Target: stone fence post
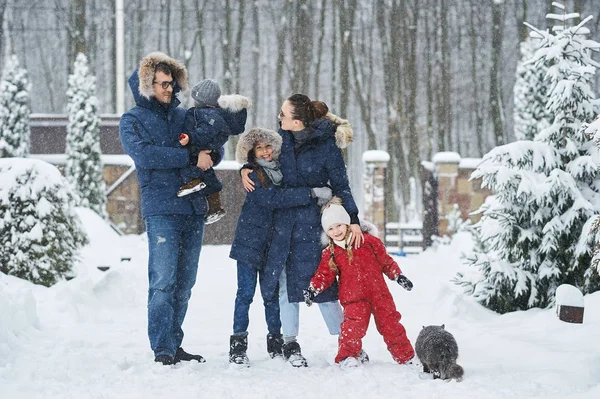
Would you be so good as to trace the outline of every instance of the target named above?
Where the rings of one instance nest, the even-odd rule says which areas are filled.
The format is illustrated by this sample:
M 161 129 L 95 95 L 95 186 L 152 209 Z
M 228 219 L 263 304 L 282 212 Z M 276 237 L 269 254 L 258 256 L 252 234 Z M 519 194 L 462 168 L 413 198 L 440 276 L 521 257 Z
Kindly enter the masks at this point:
M 365 166 L 364 171 L 364 214 L 363 218 L 373 223 L 379 231 L 379 238 L 385 242 L 385 191 L 386 171 L 390 156 L 386 151 L 370 150 L 363 153 L 362 159 Z

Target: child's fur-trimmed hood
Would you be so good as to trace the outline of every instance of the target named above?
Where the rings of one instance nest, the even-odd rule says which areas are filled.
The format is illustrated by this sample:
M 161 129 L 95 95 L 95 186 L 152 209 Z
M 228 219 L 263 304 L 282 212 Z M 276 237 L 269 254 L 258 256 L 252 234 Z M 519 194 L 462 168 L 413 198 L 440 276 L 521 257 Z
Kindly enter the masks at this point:
M 156 65 L 162 62 L 168 64 L 173 74 L 173 79 L 175 80 L 181 91 L 186 92 L 189 90 L 188 75 L 185 65 L 161 52 L 152 52 L 147 55 L 141 60 L 138 71 L 139 85 L 139 94 L 149 100 L 154 95 L 153 84 Z
M 282 142 L 282 138 L 276 131 L 258 127 L 253 127 L 253 128 L 239 136 L 239 140 L 236 149 L 236 161 L 241 164 L 245 164 L 248 160 L 248 152 L 253 148 L 255 143 L 260 142 L 270 144 L 273 150 L 273 160 L 278 159 L 281 152 Z

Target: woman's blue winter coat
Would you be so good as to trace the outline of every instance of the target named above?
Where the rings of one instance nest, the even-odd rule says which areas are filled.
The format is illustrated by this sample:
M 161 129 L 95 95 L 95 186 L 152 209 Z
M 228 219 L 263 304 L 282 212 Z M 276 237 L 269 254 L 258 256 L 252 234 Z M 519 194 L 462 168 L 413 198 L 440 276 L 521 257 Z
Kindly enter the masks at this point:
M 289 302 L 303 302 L 303 290 L 309 286 L 310 280 L 317 269 L 321 256 L 322 248 L 320 239 L 322 231 L 320 219 L 320 208 L 314 201 L 304 206 L 288 209 L 275 210 L 273 234 L 266 264 L 266 274 L 270 275 L 265 284 L 265 289 L 275 289 L 282 269 L 286 266 Z M 296 151 L 294 147 L 294 137 L 292 131 L 279 130 L 283 143 L 280 158 L 284 187 L 308 187 L 312 188 L 330 186 L 334 194 L 342 199 L 344 208 L 353 218 L 357 220 L 358 210 L 351 193 L 345 164 L 341 151 L 336 145 L 335 137 L 336 125 L 325 119 L 318 119 L 310 126 L 313 130 L 310 138 Z M 316 297 L 316 302 L 329 302 L 337 299 L 337 283 Z

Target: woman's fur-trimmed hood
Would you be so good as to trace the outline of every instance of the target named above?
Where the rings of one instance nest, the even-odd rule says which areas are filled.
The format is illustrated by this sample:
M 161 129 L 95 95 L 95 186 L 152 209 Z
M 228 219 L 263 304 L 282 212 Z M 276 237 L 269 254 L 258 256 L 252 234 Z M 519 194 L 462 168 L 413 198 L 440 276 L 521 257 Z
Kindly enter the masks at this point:
M 351 124 L 345 119 L 343 119 L 329 112 L 325 115 L 325 119 L 326 119 L 336 124 L 337 128 L 335 134 L 336 143 L 337 147 L 343 149 L 347 147 L 353 140 L 353 130 Z
M 273 159 L 278 159 L 281 152 L 282 142 L 282 137 L 277 132 L 267 129 L 258 127 L 254 127 L 247 132 L 240 135 L 236 150 L 236 161 L 241 164 L 245 164 L 248 160 L 248 153 L 254 146 L 258 142 L 266 143 L 271 145 L 273 149 Z
M 152 52 L 145 56 L 141 61 L 138 69 L 139 85 L 139 94 L 149 100 L 154 93 L 153 88 L 153 84 L 156 65 L 162 62 L 170 66 L 173 76 L 173 78 L 182 92 L 187 92 L 189 88 L 188 79 L 188 74 L 185 65 L 161 52 Z

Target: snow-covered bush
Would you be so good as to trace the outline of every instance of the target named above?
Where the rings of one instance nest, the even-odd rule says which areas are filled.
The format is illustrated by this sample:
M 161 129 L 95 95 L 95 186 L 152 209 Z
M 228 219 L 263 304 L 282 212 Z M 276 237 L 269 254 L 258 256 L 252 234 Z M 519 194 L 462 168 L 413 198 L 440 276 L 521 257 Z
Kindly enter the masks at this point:
M 481 280 L 472 280 L 459 276 L 458 283 L 466 287 L 468 293 L 477 293 L 479 302 L 493 310 L 503 312 L 552 305 L 556 288 L 564 283 L 576 286 L 586 294 L 600 289 L 598 271 L 590 265 L 595 241 L 590 230 L 596 215 L 600 214 L 600 153 L 589 136 L 584 134 L 585 124 L 593 120 L 598 111 L 598 101 L 593 96 L 591 81 L 598 65 L 591 57 L 591 52 L 600 48 L 600 44 L 585 37 L 590 32 L 583 26 L 590 18 L 571 28 L 564 25 L 579 14 L 548 15 L 561 21 L 552 32 L 534 29 L 533 33 L 541 42 L 531 62 L 538 66 L 549 66 L 545 82 L 548 94 L 546 109 L 552 117 L 552 124 L 538 132 L 533 141 L 525 140 L 498 147 L 488 153 L 472 177 L 482 179 L 482 185 L 496 192 L 495 201 L 486 205 L 482 218 L 475 227 L 477 238 L 487 246 L 488 250 L 484 255 L 466 256 L 467 263 L 480 270 Z
M 98 112 L 98 103 L 96 95 L 96 78 L 90 74 L 86 55 L 79 53 L 75 61 L 73 74 L 69 76 L 67 93 L 68 103 L 67 107 L 68 119 L 66 144 L 67 164 L 65 171 L 65 175 L 74 188 L 79 198 L 79 206 L 90 208 L 103 217 L 107 216 L 105 208 L 106 202 L 105 186 L 103 178 L 103 168 L 101 160 L 101 151 L 99 139 L 99 132 L 100 120 Z
M 30 116 L 31 112 L 29 92 L 30 88 L 27 71 L 19 65 L 16 55 L 11 55 L 7 60 L 2 73 L 2 78 L 0 82 L 0 158 L 15 157 L 25 157 L 29 155 L 30 149 Z
M 39 284 L 50 286 L 69 274 L 77 257 L 79 249 L 87 243 L 87 238 L 75 211 L 75 197 L 70 186 L 55 166 L 39 160 L 19 158 L 0 159 L 0 271 Z

